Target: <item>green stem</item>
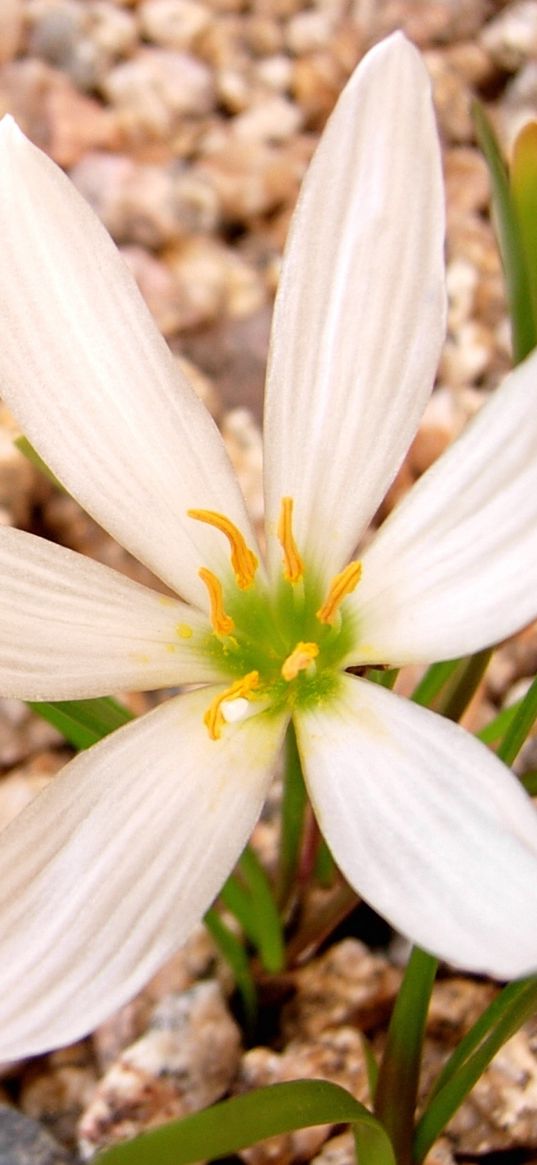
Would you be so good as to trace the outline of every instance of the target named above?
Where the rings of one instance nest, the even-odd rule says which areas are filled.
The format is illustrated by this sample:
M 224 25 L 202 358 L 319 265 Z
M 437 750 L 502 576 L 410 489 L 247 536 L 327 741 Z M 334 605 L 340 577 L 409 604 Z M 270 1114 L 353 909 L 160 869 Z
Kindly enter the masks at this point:
M 412 701 L 422 706 L 433 707 L 435 699 L 462 663 L 461 658 L 432 664 L 414 690 L 411 697 Z
M 492 649 L 485 649 L 464 660 L 460 667 L 455 673 L 444 697 L 437 709 L 444 717 L 454 721 L 459 721 L 474 695 L 485 672 L 492 654 Z
M 281 821 L 281 831 L 278 873 L 276 891 L 277 901 L 285 908 L 293 888 L 299 863 L 307 803 L 307 797 L 294 729 L 291 723 L 287 732 L 285 748 L 285 766 Z
M 537 676 L 533 681 L 528 691 L 522 700 L 514 716 L 498 749 L 497 754 L 508 766 L 512 764 L 529 733 L 537 716 Z
M 437 960 L 416 946 L 412 951 L 396 1001 L 390 1023 L 387 1042 L 380 1067 L 375 1098 L 374 1112 L 386 1130 L 393 1145 L 398 1165 L 411 1165 L 414 1121 L 426 1019 L 438 964 Z

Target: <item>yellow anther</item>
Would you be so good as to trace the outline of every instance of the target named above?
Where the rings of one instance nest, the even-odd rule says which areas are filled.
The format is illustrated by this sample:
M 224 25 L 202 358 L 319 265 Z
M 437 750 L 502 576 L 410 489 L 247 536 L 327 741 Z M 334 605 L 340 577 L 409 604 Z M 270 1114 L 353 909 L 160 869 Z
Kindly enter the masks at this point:
M 284 679 L 289 682 L 295 679 L 300 671 L 307 670 L 319 653 L 319 646 L 313 642 L 299 642 L 291 653 L 284 662 L 281 668 L 281 673 Z
M 349 563 L 342 572 L 336 574 L 330 585 L 327 596 L 323 604 L 316 614 L 321 623 L 330 624 L 335 622 L 342 601 L 355 589 L 359 582 L 362 574 L 362 564 L 357 561 Z
M 226 517 L 216 512 L 205 510 L 192 509 L 187 511 L 188 516 L 215 527 L 225 534 L 230 544 L 231 550 L 231 561 L 237 584 L 240 589 L 246 590 L 252 585 L 258 564 L 258 559 L 252 550 L 248 547 L 242 534 L 236 526 Z
M 252 671 L 234 683 L 211 702 L 204 716 L 204 722 L 208 730 L 211 739 L 216 740 L 220 738 L 222 729 L 225 723 L 225 717 L 222 711 L 222 705 L 226 702 L 241 698 L 249 700 L 253 692 L 259 685 L 259 675 L 258 671 Z
M 283 549 L 284 561 L 283 573 L 285 579 L 293 584 L 297 583 L 304 575 L 304 566 L 293 536 L 292 523 L 293 499 L 289 497 L 283 497 L 281 503 L 280 515 L 277 530 L 277 536 Z
M 227 635 L 233 630 L 235 625 L 233 619 L 224 611 L 222 585 L 217 576 L 207 568 L 201 568 L 198 573 L 208 590 L 210 602 L 210 619 L 214 630 L 217 635 Z

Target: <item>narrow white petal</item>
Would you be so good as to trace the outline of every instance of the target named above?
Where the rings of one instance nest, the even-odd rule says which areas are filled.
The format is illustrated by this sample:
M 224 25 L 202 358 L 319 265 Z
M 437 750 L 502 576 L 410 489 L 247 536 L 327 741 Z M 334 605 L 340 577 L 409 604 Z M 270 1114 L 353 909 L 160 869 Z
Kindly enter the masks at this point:
M 71 183 L 47 157 L 27 141 L 9 117 L 0 126 L 0 312 L 3 324 L 0 363 L 2 395 L 32 443 L 69 491 L 100 524 L 179 593 L 206 606 L 206 592 L 196 574 L 199 566 L 208 562 L 215 569 L 227 556 L 223 537 L 185 516 L 189 507 L 222 510 L 252 538 L 243 502 L 215 425 L 176 366 L 148 312 L 132 278 L 107 233 Z
M 295 498 L 295 530 L 299 546 L 326 576 L 338 569 L 352 552 L 398 468 L 414 434 L 432 386 L 444 329 L 443 200 L 439 148 L 427 74 L 418 52 L 398 33 L 371 50 L 348 83 L 326 128 L 302 188 L 287 247 L 275 311 L 265 413 L 265 461 L 268 533 L 274 535 L 282 495 Z
M 194 609 L 136 583 L 105 566 L 72 551 L 18 530 L 0 527 L 0 690 L 2 695 L 32 700 L 61 700 L 93 697 L 123 690 L 149 690 L 178 684 L 220 680 L 221 676 L 199 647 L 211 629 L 203 615 Z
M 418 483 L 385 524 L 364 556 L 362 581 L 347 603 L 355 612 L 363 647 L 352 653 L 357 662 L 372 660 L 396 664 L 454 658 L 495 643 L 515 632 L 537 616 L 537 352 L 511 374 L 460 437 Z
M 134 994 L 186 937 L 211 903 L 244 847 L 262 806 L 284 724 L 261 715 L 238 726 L 227 726 L 220 741 L 210 740 L 201 717 L 215 689 L 206 689 L 179 696 L 82 754 L 0 836 L 0 913 L 2 940 L 0 971 L 0 1060 L 13 1059 L 71 1041 L 88 1032 Z
M 375 685 L 345 677 L 339 704 L 332 709 L 297 716 L 298 738 L 308 786 L 321 828 L 345 877 L 374 908 L 414 942 L 458 966 L 508 979 L 537 969 L 537 814 L 517 781 L 487 749 L 458 726 Z

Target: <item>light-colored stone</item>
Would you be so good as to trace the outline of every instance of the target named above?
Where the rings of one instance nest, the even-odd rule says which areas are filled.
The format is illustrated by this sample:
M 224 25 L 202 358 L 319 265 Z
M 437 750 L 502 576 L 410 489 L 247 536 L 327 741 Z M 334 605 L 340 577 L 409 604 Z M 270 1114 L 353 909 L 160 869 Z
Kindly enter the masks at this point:
M 4 827 L 20 813 L 51 781 L 67 759 L 66 752 L 55 752 L 50 748 L 38 752 L 31 758 L 0 778 L 0 829 Z M 29 746 L 35 748 L 41 736 L 41 745 L 59 743 L 59 734 L 43 720 L 31 714 L 23 705 L 13 701 L 5 701 L 0 718 L 0 760 L 2 764 L 9 763 L 14 751 L 9 748 L 10 726 L 13 733 L 13 741 L 19 738 L 19 751 L 25 754 Z
M 85 198 L 92 206 L 116 241 L 120 243 L 134 243 L 153 249 L 158 249 L 180 237 L 182 233 L 174 204 L 173 182 L 169 170 L 157 165 L 139 165 L 126 155 L 90 153 L 72 171 L 72 179 Z
M 469 1098 L 451 1121 L 447 1131 L 457 1153 L 479 1154 L 523 1148 L 537 1149 L 537 1059 L 527 1031 L 522 1028 L 500 1050 L 475 1086 Z
M 233 133 L 239 139 L 256 147 L 260 143 L 279 143 L 287 140 L 297 133 L 301 126 L 303 118 L 300 108 L 281 95 L 273 95 L 252 106 L 235 119 L 233 126 Z
M 280 23 L 267 16 L 259 15 L 254 13 L 244 19 L 244 28 L 245 36 L 248 46 L 253 54 L 261 58 L 265 58 L 274 54 L 278 54 L 282 51 L 284 43 L 283 29 Z
M 171 271 L 163 261 L 152 255 L 142 247 L 134 245 L 121 248 L 122 254 L 136 280 L 148 307 L 161 333 L 166 337 L 170 337 L 198 322 L 199 318 L 198 313 L 193 312 L 189 297 Z
M 413 42 L 422 49 L 434 44 L 439 44 L 474 36 L 480 28 L 487 13 L 486 0 L 405 0 L 385 0 L 380 4 L 366 0 L 357 8 L 366 23 L 368 34 L 376 39 L 397 29 L 402 29 Z
M 70 76 L 78 88 L 89 90 L 98 86 L 104 79 L 108 70 L 123 56 L 133 51 L 136 46 L 136 26 L 132 15 L 106 0 L 94 0 L 81 4 L 73 0 L 30 0 L 26 12 L 30 33 L 29 43 L 30 53 L 42 59 Z
M 486 24 L 480 34 L 479 40 L 496 65 L 505 70 L 513 72 L 529 59 L 537 57 L 537 0 L 519 0 L 519 3 L 510 3 L 493 19 Z
M 483 403 L 483 394 L 468 388 L 458 390 L 441 386 L 435 390 L 427 404 L 418 432 L 410 448 L 408 455 L 408 463 L 413 476 L 419 476 L 429 468 L 448 446 L 462 431 L 471 417 L 476 413 Z
M 327 1028 L 351 1024 L 366 1031 L 377 1025 L 390 1009 L 400 982 L 400 972 L 381 956 L 373 955 L 363 944 L 353 939 L 347 939 L 328 949 L 327 953 L 299 968 L 293 973 L 296 995 L 284 1008 L 282 1019 L 282 1030 L 287 1038 L 297 1037 L 315 1039 Z
M 215 238 L 200 236 L 193 236 L 177 247 L 166 252 L 164 257 L 192 311 L 192 326 L 224 316 L 235 318 L 251 314 L 264 304 L 265 292 L 262 280 L 257 272 L 242 260 L 238 254 Z
M 427 1018 L 427 1031 L 430 1036 L 441 1041 L 443 1045 L 449 1048 L 456 1046 L 462 1038 L 478 1020 L 497 995 L 499 989 L 494 983 L 474 981 L 462 976 L 454 976 L 444 979 L 439 979 L 434 986 Z
M 490 57 L 482 45 L 474 40 L 469 41 L 457 42 L 446 46 L 445 57 L 451 67 L 474 89 L 485 87 L 491 83 L 495 75 L 495 69 Z
M 441 357 L 439 367 L 439 379 L 455 388 L 471 385 L 485 378 L 493 358 L 494 348 L 494 338 L 485 326 L 473 319 L 463 323 L 455 335 L 447 338 Z
M 321 10 L 307 9 L 296 14 L 288 21 L 285 32 L 286 47 L 297 56 L 303 56 L 323 48 L 329 43 L 333 30 L 333 26 L 328 13 Z
M 119 64 L 109 72 L 102 86 L 104 95 L 114 108 L 121 113 L 125 130 L 134 136 L 146 135 L 164 138 L 172 133 L 178 121 L 183 117 L 198 118 L 209 113 L 214 107 L 214 84 L 211 72 L 207 66 L 193 55 L 160 48 L 148 47 L 140 50 L 132 60 Z
M 148 40 L 162 47 L 181 50 L 192 50 L 197 38 L 207 29 L 211 20 L 210 8 L 196 0 L 146 0 L 139 8 L 139 16 L 141 31 Z
M 219 963 L 213 942 L 205 926 L 200 922 L 181 948 L 156 973 L 138 996 L 101 1024 L 94 1034 L 92 1040 L 100 1073 L 104 1074 L 119 1058 L 122 1052 L 146 1033 L 156 1004 L 173 994 L 183 993 L 195 985 L 197 981 L 216 977 L 219 969 Z
M 344 1087 L 363 1104 L 369 1103 L 368 1079 L 361 1034 L 353 1028 L 343 1026 L 322 1031 L 313 1041 L 297 1039 L 290 1042 L 281 1055 L 263 1047 L 254 1048 L 243 1056 L 236 1087 L 239 1092 L 275 1083 L 299 1079 L 323 1079 Z M 309 1160 L 319 1149 L 328 1136 L 330 1126 L 313 1126 L 272 1138 L 242 1151 L 240 1155 L 247 1165 L 280 1165 L 298 1160 Z
M 79 1128 L 80 1145 L 83 1156 L 90 1156 L 97 1150 L 167 1121 L 212 1104 L 227 1091 L 237 1070 L 240 1047 L 240 1032 L 230 1015 L 216 981 L 200 982 L 187 992 L 169 996 L 156 1007 L 147 1033 L 123 1052 L 120 1058 L 109 1069 L 97 1088 L 94 1098 L 82 1117 Z
M 446 150 L 444 157 L 444 169 L 446 196 L 449 218 L 461 217 L 469 213 L 481 213 L 488 207 L 490 194 L 490 184 L 487 166 L 483 157 L 473 147 L 459 146 Z
M 166 166 L 153 164 L 139 164 L 128 156 L 90 152 L 73 170 L 71 177 L 83 195 L 90 203 L 117 242 L 135 243 L 156 251 L 192 233 L 213 230 L 217 225 L 219 209 L 217 193 L 206 177 L 195 170 L 180 163 L 172 163 Z
M 249 513 L 258 527 L 262 524 L 264 513 L 263 480 L 262 470 L 263 464 L 263 453 L 261 429 L 256 423 L 251 413 L 246 408 L 235 408 L 224 415 L 222 426 L 222 433 L 227 450 L 240 483 L 242 492 L 247 502 Z
M 493 121 L 507 157 L 509 157 L 516 137 L 525 124 L 529 121 L 535 120 L 537 105 L 537 60 L 531 58 L 516 74 L 505 90 L 504 99 L 494 112 Z
M 317 52 L 298 58 L 293 64 L 292 95 L 303 112 L 308 126 L 320 131 L 333 108 L 345 81 L 345 77 L 334 55 L 329 50 L 318 50 Z
M 318 1153 L 311 1159 L 311 1165 L 356 1165 L 356 1147 L 353 1135 L 349 1130 L 327 1140 Z
M 278 54 L 267 56 L 260 60 L 256 67 L 256 75 L 263 85 L 277 92 L 285 92 L 290 88 L 292 79 L 293 66 L 290 58 L 286 54 L 278 53 Z
M 474 133 L 471 111 L 472 92 L 463 78 L 449 63 L 440 51 L 428 51 L 425 55 L 425 61 L 432 80 L 434 101 L 439 125 L 448 141 L 457 144 L 473 141 Z
M 197 167 L 198 172 L 207 176 L 217 193 L 223 219 L 233 222 L 248 221 L 256 216 L 268 214 L 282 204 L 289 202 L 294 203 L 312 143 L 302 144 L 300 139 L 295 140 L 286 147 L 278 148 L 269 143 L 259 143 L 253 151 L 251 144 L 240 140 L 230 130 L 215 148 L 208 150 L 200 160 Z
M 119 134 L 118 122 L 112 111 L 105 109 L 95 100 L 77 91 L 70 78 L 36 58 L 10 62 L 0 71 L 0 114 L 11 112 L 26 134 L 60 165 L 70 169 L 88 149 L 97 148 L 113 149 L 117 147 Z

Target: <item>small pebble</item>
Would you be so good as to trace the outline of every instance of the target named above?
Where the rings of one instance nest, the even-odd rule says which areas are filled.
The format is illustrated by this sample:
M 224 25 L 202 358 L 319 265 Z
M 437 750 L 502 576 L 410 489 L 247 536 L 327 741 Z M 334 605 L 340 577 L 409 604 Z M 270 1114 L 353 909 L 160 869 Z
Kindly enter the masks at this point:
M 136 1135 L 140 1131 L 210 1105 L 226 1093 L 238 1067 L 240 1047 L 240 1031 L 229 1013 L 219 985 L 214 981 L 199 982 L 189 990 L 163 999 L 154 1010 L 148 1030 L 138 1041 L 124 1050 L 120 1057 L 108 1070 L 98 1086 L 94 1098 L 81 1119 L 79 1128 L 80 1146 L 84 1157 L 90 1156 L 98 1149 Z
M 9 1107 L 2 1104 L 0 1108 L 0 1165 L 76 1165 L 76 1158 L 56 1142 L 51 1135 L 42 1128 L 38 1122 Z

